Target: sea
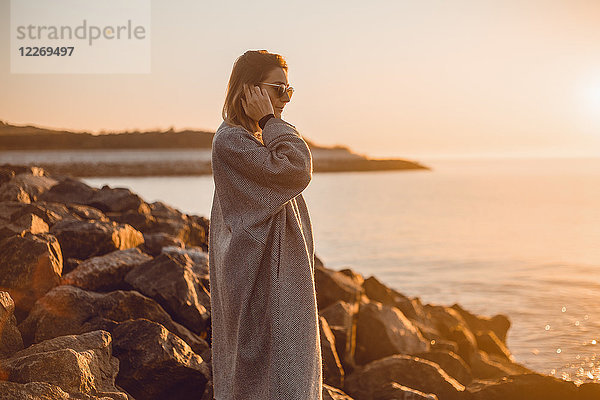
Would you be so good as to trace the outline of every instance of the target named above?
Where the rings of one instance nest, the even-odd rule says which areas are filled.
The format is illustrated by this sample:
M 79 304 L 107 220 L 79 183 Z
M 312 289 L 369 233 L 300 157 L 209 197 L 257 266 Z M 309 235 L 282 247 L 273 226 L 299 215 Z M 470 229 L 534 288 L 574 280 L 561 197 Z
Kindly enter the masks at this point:
M 407 296 L 420 298 L 422 302 L 450 306 L 457 303 L 472 312 L 487 316 L 503 313 L 512 321 L 506 342 L 516 361 L 538 372 L 579 383 L 600 380 L 600 158 L 510 158 L 472 159 L 418 159 L 432 170 L 325 173 L 315 173 L 304 194 L 312 220 L 317 255 L 329 269 L 350 268 L 367 278 L 372 276 Z M 157 177 L 133 177 L 83 178 L 91 186 L 127 187 L 149 202 L 163 201 L 185 212 L 209 217 L 214 187 L 212 176 Z

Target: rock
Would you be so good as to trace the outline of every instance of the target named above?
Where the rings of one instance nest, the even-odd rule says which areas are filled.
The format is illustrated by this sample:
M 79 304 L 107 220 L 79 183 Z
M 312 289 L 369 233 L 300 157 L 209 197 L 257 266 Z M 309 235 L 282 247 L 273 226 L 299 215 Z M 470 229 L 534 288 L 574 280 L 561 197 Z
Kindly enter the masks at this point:
M 349 396 L 340 389 L 337 388 L 326 384 L 323 384 L 322 396 L 322 400 L 354 400 Z
M 163 248 L 169 246 L 179 248 L 184 248 L 184 243 L 180 239 L 165 233 L 159 232 L 157 233 L 144 233 L 144 243 L 140 246 L 143 251 L 153 256 L 157 256 L 161 253 Z
M 117 380 L 118 384 L 135 397 L 141 399 L 154 399 L 169 400 L 198 398 L 204 391 L 211 374 L 208 366 L 199 355 L 195 354 L 187 344 L 160 324 L 144 319 L 137 319 L 122 322 L 113 330 L 114 340 L 114 354 L 120 359 L 121 367 Z
M 335 337 L 330 329 L 326 319 L 322 317 L 319 317 L 320 334 L 321 350 L 322 354 L 323 382 L 335 387 L 343 387 L 344 377 L 344 371 L 336 350 L 335 343 Z
M 205 391 L 200 399 L 201 400 L 214 400 L 214 390 L 212 380 L 209 380 L 206 385 Z
M 76 258 L 66 258 L 63 262 L 63 272 L 62 270 L 63 277 L 68 273 L 76 269 L 76 268 L 84 261 Z M 65 284 L 63 280 L 61 278 L 61 284 Z
M 5 164 L 0 164 L 0 185 L 1 185 L 13 179 L 16 174 L 13 167 L 17 167 L 22 168 L 22 166 L 17 166 L 10 164 Z M 1 122 L 0 125 L 1 127 Z
M 74 398 L 57 386 L 44 382 L 32 382 L 23 384 L 5 381 L 0 381 L 0 398 L 3 400 L 70 400 Z
M 168 247 L 163 247 L 161 253 L 168 254 L 187 255 L 192 261 L 191 267 L 194 272 L 199 278 L 202 284 L 210 294 L 210 280 L 208 260 L 208 253 L 204 251 L 201 247 L 189 247 L 181 248 L 174 246 L 166 246 Z
M 422 305 L 419 299 L 411 299 L 396 291 L 386 286 L 373 276 L 370 276 L 362 285 L 368 298 L 386 305 L 393 306 L 399 309 L 409 319 L 414 320 L 423 319 L 425 316 Z
M 61 280 L 61 284 L 76 286 L 87 290 L 100 292 L 127 289 L 132 287 L 125 282 L 124 283 L 125 275 L 139 265 L 145 262 L 152 260 L 152 257 L 142 252 L 137 248 L 122 250 L 117 250 L 101 256 L 89 258 L 81 263 L 72 271 L 64 275 Z
M 133 268 L 125 277 L 125 281 L 141 293 L 155 300 L 171 315 L 173 319 L 206 339 L 210 321 L 209 317 L 210 303 L 210 295 L 192 269 L 192 261 L 187 255 L 171 254 L 163 254 Z
M 330 326 L 336 326 L 343 327 L 349 330 L 352 326 L 354 312 L 352 304 L 342 301 L 338 301 L 323 309 L 320 311 L 320 315 L 324 317 L 327 321 Z
M 150 213 L 157 218 L 170 219 L 174 220 L 183 219 L 183 213 L 175 208 L 168 205 L 163 202 L 157 201 L 156 202 L 150 203 L 148 205 L 150 209 Z
M 579 386 L 579 391 L 578 396 L 580 400 L 589 399 L 600 399 L 600 383 L 585 382 Z
M 40 218 L 34 214 L 27 214 L 16 219 L 9 223 L 0 226 L 0 241 L 8 237 L 15 236 L 23 236 L 25 232 L 29 232 L 33 234 L 42 233 L 48 233 L 48 225 Z
M 438 400 L 438 398 L 434 393 L 427 394 L 422 392 L 399 384 L 395 382 L 390 382 L 381 387 L 376 389 L 373 394 L 372 400 Z
M 10 200 L 25 203 L 30 203 L 34 201 L 44 192 L 48 190 L 53 186 L 57 184 L 57 180 L 53 179 L 42 169 L 38 167 L 30 167 L 26 169 L 18 168 L 11 168 L 5 164 L 4 166 L 0 167 L 2 171 L 2 181 L 0 184 L 0 201 Z
M 431 340 L 430 342 L 430 346 L 431 350 L 444 350 L 449 351 L 455 353 L 457 353 L 458 349 L 458 347 L 455 342 L 449 341 L 450 340 L 438 339 L 436 340 Z
M 458 312 L 466 323 L 472 332 L 482 331 L 486 331 L 490 330 L 494 332 L 499 339 L 504 343 L 506 343 L 507 332 L 510 327 L 510 320 L 505 316 L 500 314 L 492 317 L 478 316 L 465 310 L 459 304 L 455 304 L 451 307 Z
M 409 300 L 408 298 L 400 294 L 396 293 L 386 286 L 373 276 L 372 276 L 365 280 L 362 286 L 365 289 L 365 293 L 368 298 L 386 305 L 394 305 L 398 302 L 402 300 Z
M 377 302 L 361 303 L 357 319 L 357 337 L 355 362 L 360 365 L 394 354 L 406 354 L 429 350 L 429 344 L 412 324 L 397 308 L 383 305 Z
M 472 332 L 464 325 L 460 324 L 451 328 L 447 334 L 447 338 L 452 341 L 456 343 L 458 347 L 457 353 L 467 364 L 471 365 L 471 359 L 474 354 L 478 352 L 479 348 L 478 350 L 476 339 Z
M 85 204 L 96 208 L 105 213 L 114 212 L 124 212 L 129 210 L 140 213 L 150 213 L 150 207 L 136 194 L 135 194 L 126 188 L 112 188 L 105 184 L 101 189 L 94 192 L 92 197 L 87 200 Z
M 14 313 L 15 305 L 13 300 L 8 292 L 0 291 L 0 359 L 9 357 L 16 352 L 24 348 L 21 334 L 17 327 L 17 322 Z
M 86 259 L 90 257 L 103 255 L 116 250 L 121 250 L 135 247 L 144 242 L 142 233 L 136 230 L 129 225 L 120 225 L 112 221 L 95 221 L 63 220 L 58 222 L 51 227 L 50 232 L 57 237 L 61 245 L 62 250 L 65 257 L 81 259 Z
M 89 292 L 73 286 L 63 285 L 54 288 L 43 297 L 38 300 L 28 316 L 19 326 L 25 343 L 38 342 L 60 336 L 72 334 L 79 334 L 100 329 L 111 331 L 118 323 L 129 319 L 144 318 L 160 323 L 173 333 L 181 338 L 198 354 L 205 358 L 205 353 L 209 350 L 208 343 L 183 326 L 173 321 L 166 311 L 153 300 L 135 291 L 117 291 L 106 293 Z
M 113 212 L 107 214 L 111 219 L 128 223 L 145 234 L 154 233 L 163 233 L 179 239 L 187 246 L 197 246 L 206 251 L 208 250 L 208 222 L 205 218 L 196 216 L 189 216 L 176 209 L 161 202 L 156 202 L 147 205 L 150 210 L 134 211 L 130 211 L 119 213 Z
M 317 268 L 325 268 L 324 265 L 323 261 L 315 254 L 314 259 L 316 269 Z
M 53 235 L 43 233 L 39 234 L 32 234 L 26 231 L 23 236 L 14 236 L 7 238 L 0 242 L 0 290 L 7 291 L 15 302 L 15 315 L 18 321 L 24 319 L 36 300 L 41 297 L 53 287 L 58 285 L 62 270 L 62 256 L 61 249 L 57 240 Z
M 11 201 L 0 202 L 0 227 L 10 225 L 25 226 L 20 231 L 26 229 L 33 232 L 49 232 L 45 225 L 37 221 L 40 219 L 49 227 L 62 219 L 75 218 L 79 218 L 72 215 L 67 207 L 58 203 L 38 202 L 28 204 Z M 14 228 L 7 234 L 0 233 L 0 236 L 6 237 L 18 233 Z M 44 228 L 42 229 L 33 227 L 38 224 Z
M 3 183 L 0 189 L 0 201 L 9 201 L 20 202 L 26 204 L 28 204 L 34 201 L 29 195 L 22 187 L 11 182 Z
M 153 233 L 162 234 L 167 234 L 163 232 L 156 232 L 157 219 L 148 212 L 140 212 L 132 210 L 129 210 L 124 212 L 108 212 L 106 215 L 112 220 L 124 224 L 128 224 L 145 234 Z
M 497 378 L 510 375 L 515 373 L 511 368 L 500 363 L 490 358 L 487 353 L 477 349 L 474 353 L 471 354 L 470 359 L 465 360 L 470 367 L 474 378 L 481 379 L 488 379 Z
M 80 180 L 68 177 L 59 182 L 47 191 L 40 195 L 39 200 L 67 204 L 73 203 L 87 205 L 98 189 L 91 187 Z
M 109 221 L 110 219 L 100 210 L 94 207 L 72 203 L 67 205 L 68 209 L 71 213 L 73 215 L 77 217 L 82 220 L 88 220 Z
M 348 302 L 338 301 L 319 312 L 320 316 L 324 317 L 328 324 L 335 338 L 335 345 L 338 356 L 342 364 L 344 371 L 351 372 L 354 368 L 354 361 L 356 342 L 356 329 L 354 308 L 358 309 L 358 306 L 354 307 Z
M 529 370 L 502 357 L 507 363 L 500 363 L 493 359 L 478 348 L 476 339 L 472 332 L 464 325 L 456 325 L 449 334 L 448 338 L 456 343 L 458 347 L 457 354 L 470 366 L 473 377 L 480 379 L 495 378 L 508 375 L 519 372 L 528 372 Z
M 494 362 L 494 365 L 498 366 L 504 371 L 502 376 L 509 375 L 534 373 L 534 371 L 528 368 L 523 365 L 513 361 L 505 359 L 505 357 L 494 354 L 489 354 L 485 352 L 480 350 L 479 353 L 482 359 L 486 360 L 488 364 Z
M 423 307 L 426 314 L 426 320 L 421 322 L 432 327 L 444 338 L 449 338 L 451 332 L 452 332 L 459 327 L 463 327 L 468 330 L 467 324 L 459 313 L 455 310 L 448 307 L 428 304 Z
M 458 355 L 450 351 L 444 350 L 433 350 L 426 352 L 410 353 L 411 356 L 428 360 L 436 363 L 449 375 L 465 386 L 471 383 L 473 379 L 470 368 Z
M 170 254 L 187 255 L 193 262 L 191 266 L 193 270 L 197 275 L 202 276 L 209 275 L 208 253 L 204 251 L 199 247 L 191 247 L 181 248 L 177 246 L 166 246 L 168 247 L 163 247 L 161 253 Z
M 12 222 L 12 216 L 19 212 L 24 206 L 28 206 L 16 201 L 0 201 L 0 226 Z
M 591 400 L 597 397 L 582 397 L 577 387 L 573 382 L 566 381 L 549 376 L 533 373 L 535 374 L 513 375 L 495 380 L 490 380 L 476 381 L 467 387 L 467 391 L 471 396 L 472 400 L 567 400 Z
M 356 370 L 350 375 L 346 377 L 344 391 L 356 399 L 372 399 L 375 391 L 391 382 L 395 382 L 401 385 L 426 393 L 433 393 L 443 400 L 464 400 L 464 386 L 451 377 L 436 364 L 430 361 L 405 355 L 393 355 L 372 362 Z
M 203 229 L 207 239 L 209 234 L 209 229 L 210 223 L 209 219 L 203 216 L 200 216 L 192 214 L 186 214 L 187 218 L 192 221 Z M 208 251 L 208 248 L 203 248 L 204 251 Z
M 59 337 L 33 345 L 16 353 L 9 359 L 0 361 L 1 369 L 6 372 L 8 380 L 20 383 L 39 381 L 46 382 L 57 386 L 69 393 L 85 393 L 93 395 L 104 395 L 111 393 L 111 398 L 127 399 L 126 395 L 118 392 L 114 381 L 119 369 L 119 362 L 112 354 L 111 344 L 112 340 L 111 335 L 105 331 L 95 331 L 76 336 L 72 335 Z
M 356 283 L 357 285 L 362 286 L 364 283 L 364 277 L 360 274 L 348 268 L 347 268 L 337 271 L 340 273 L 348 277 Z
M 362 287 L 356 283 L 353 279 L 339 272 L 315 266 L 315 280 L 317 300 L 319 309 L 323 309 L 340 300 L 347 302 L 351 304 L 355 304 L 359 302 L 363 293 Z
M 476 332 L 475 336 L 477 345 L 479 349 L 484 351 L 490 354 L 494 354 L 506 359 L 510 361 L 514 361 L 514 358 L 506 346 L 496 335 L 494 331 L 489 330 L 485 331 L 480 331 Z
M 22 173 L 16 174 L 14 178 L 0 187 L 0 193 L 8 186 L 12 186 L 22 188 L 25 193 L 27 193 L 31 201 L 36 201 L 40 195 L 58 183 L 58 181 L 46 175 L 44 170 L 40 169 L 32 173 Z

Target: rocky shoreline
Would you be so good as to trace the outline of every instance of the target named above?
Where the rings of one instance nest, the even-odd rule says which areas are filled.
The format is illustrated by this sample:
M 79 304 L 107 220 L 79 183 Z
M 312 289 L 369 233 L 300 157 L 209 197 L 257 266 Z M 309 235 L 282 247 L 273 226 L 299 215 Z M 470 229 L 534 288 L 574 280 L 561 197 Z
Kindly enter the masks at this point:
M 52 174 L 40 167 L 0 164 L 0 359 L 0 398 L 9 400 L 34 399 L 184 399 L 213 400 L 211 373 L 210 288 L 207 257 L 209 221 L 203 217 L 184 213 L 161 202 L 148 203 L 127 188 L 94 188 L 68 175 Z M 373 276 L 366 278 L 350 269 L 328 270 L 318 258 L 315 274 L 323 359 L 323 399 L 350 400 L 434 399 L 445 400 L 555 399 L 584 400 L 600 399 L 600 383 L 575 384 L 535 372 L 516 362 L 505 344 L 510 322 L 506 315 L 486 316 L 475 315 L 456 304 L 450 307 L 423 303 L 393 290 Z

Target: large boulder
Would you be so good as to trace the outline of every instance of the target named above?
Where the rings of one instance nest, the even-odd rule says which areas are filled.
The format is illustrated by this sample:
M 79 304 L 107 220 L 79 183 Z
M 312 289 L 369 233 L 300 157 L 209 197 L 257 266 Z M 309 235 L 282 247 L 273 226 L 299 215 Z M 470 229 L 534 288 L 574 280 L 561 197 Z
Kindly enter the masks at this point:
M 486 352 L 491 355 L 493 354 L 501 357 L 505 359 L 510 361 L 514 361 L 514 358 L 505 343 L 502 342 L 495 333 L 494 331 L 490 330 L 484 331 L 480 330 L 475 332 L 475 336 L 478 348 Z
M 208 250 L 208 222 L 205 218 L 186 214 L 161 202 L 154 202 L 139 210 L 129 210 L 121 212 L 107 212 L 107 214 L 112 220 L 129 224 L 145 234 L 152 233 L 162 233 L 167 234 L 182 241 L 187 246 L 197 246 L 206 251 Z
M 361 285 L 348 276 L 338 271 L 329 270 L 329 269 L 315 265 L 315 282 L 318 307 L 321 310 L 340 300 L 352 304 L 356 304 L 360 301 L 364 291 Z
M 122 225 L 113 221 L 79 220 L 68 219 L 59 221 L 51 227 L 50 232 L 58 238 L 65 258 L 86 259 L 90 257 L 103 255 L 116 250 L 121 250 L 135 247 L 143 243 L 144 239 L 142 233 L 136 230 L 128 224 Z
M 172 317 L 176 321 L 206 338 L 210 323 L 210 295 L 202 283 L 199 276 L 195 274 L 192 268 L 193 261 L 185 254 L 162 254 L 157 257 L 135 267 L 125 277 L 125 281 L 141 293 L 156 300 Z
M 89 220 L 108 221 L 110 220 L 103 212 L 96 208 L 89 206 L 73 203 L 65 205 L 74 219 Z M 58 203 L 50 203 L 53 204 L 60 204 Z
M 381 303 L 385 305 L 393 306 L 397 308 L 408 318 L 412 320 L 416 320 L 423 319 L 425 315 L 422 304 L 418 298 L 411 299 L 396 291 L 386 286 L 373 276 L 366 279 L 362 285 L 365 291 L 366 296 L 370 299 Z
M 93 196 L 87 200 L 85 204 L 96 208 L 105 213 L 116 212 L 124 212 L 129 210 L 141 213 L 149 213 L 151 208 L 136 194 L 127 188 L 112 188 L 107 185 L 103 185 L 100 190 L 94 191 Z
M 459 312 L 449 307 L 438 305 L 425 304 L 424 308 L 425 314 L 425 319 L 420 322 L 431 327 L 443 338 L 448 339 L 454 330 L 460 327 L 470 331 L 466 323 Z
M 204 391 L 207 383 L 211 378 L 211 371 L 207 363 L 198 355 L 182 340 L 160 324 L 144 319 L 123 321 L 113 331 L 114 343 L 114 353 L 119 359 L 121 363 L 117 383 L 138 399 L 157 399 L 172 400 L 199 398 Z
M 87 205 L 94 195 L 99 189 L 94 188 L 75 178 L 68 177 L 63 179 L 47 191 L 40 195 L 39 200 L 67 204 L 73 203 Z
M 49 176 L 42 168 L 30 166 L 31 167 L 13 166 L 5 165 L 0 166 L 3 173 L 3 182 L 0 182 L 0 201 L 10 200 L 11 201 L 18 201 L 24 203 L 30 203 L 37 200 L 40 195 L 58 183 L 58 181 Z
M 411 356 L 428 360 L 436 363 L 447 373 L 463 385 L 468 385 L 474 380 L 469 366 L 456 354 L 451 351 L 445 350 L 432 350 L 427 352 L 410 353 Z
M 344 391 L 354 398 L 361 399 L 372 399 L 375 391 L 392 382 L 426 393 L 434 393 L 439 399 L 448 400 L 464 400 L 464 386 L 451 377 L 436 364 L 430 361 L 405 355 L 393 355 L 382 359 L 374 361 L 356 370 L 345 379 Z
M 341 301 L 337 301 L 319 312 L 319 315 L 326 320 L 335 338 L 335 343 L 336 351 L 343 367 L 344 371 L 351 372 L 354 367 L 354 361 L 356 342 L 355 308 L 358 309 L 358 305 L 352 305 L 346 302 Z
M 479 331 L 486 331 L 490 330 L 494 332 L 501 342 L 506 343 L 507 332 L 510 327 L 510 321 L 507 316 L 500 314 L 490 317 L 476 315 L 464 309 L 459 304 L 455 304 L 451 307 L 460 314 L 462 318 L 466 323 L 470 330 L 476 333 Z
M 117 250 L 104 255 L 90 258 L 78 264 L 76 268 L 61 278 L 61 284 L 76 286 L 86 290 L 102 292 L 103 291 L 125 290 L 132 288 L 124 281 L 126 274 L 139 265 L 151 260 L 152 257 L 140 251 L 138 247 L 124 250 Z
M 5 372 L 7 380 L 20 383 L 25 383 L 38 381 L 45 382 L 61 387 L 67 393 L 84 393 L 126 400 L 126 394 L 119 392 L 115 385 L 115 378 L 119 369 L 119 362 L 112 354 L 111 344 L 112 340 L 111 335 L 105 331 L 94 331 L 80 335 L 72 335 L 54 338 L 31 346 L 14 354 L 11 358 L 0 361 L 1 370 Z
M 344 377 L 344 371 L 336 350 L 335 343 L 335 338 L 325 318 L 319 316 L 320 337 L 322 357 L 323 382 L 335 387 L 343 387 Z
M 17 322 L 14 313 L 15 305 L 13 300 L 8 292 L 0 291 L 0 359 L 9 357 L 16 352 L 24 348 L 21 334 L 17 327 Z
M 179 248 L 183 248 L 184 244 L 182 240 L 171 235 L 161 232 L 156 233 L 144 233 L 144 244 L 140 246 L 143 251 L 153 256 L 157 256 L 161 253 L 163 248 L 170 246 Z
M 384 305 L 378 302 L 361 303 L 357 318 L 356 351 L 355 360 L 357 364 L 362 365 L 393 354 L 406 354 L 429 350 L 429 343 L 403 314 L 397 308 Z
M 22 321 L 32 307 L 35 301 L 47 293 L 50 289 L 59 284 L 59 280 L 62 272 L 62 253 L 58 240 L 52 235 L 44 233 L 36 234 L 26 232 L 21 236 L 14 236 L 6 238 L 0 242 L 0 290 L 8 292 L 15 303 L 15 315 L 18 321 Z
M 205 353 L 209 350 L 208 343 L 204 340 L 181 325 L 173 321 L 167 312 L 153 300 L 135 291 L 115 291 L 107 293 L 89 292 L 71 285 L 62 285 L 55 288 L 38 300 L 28 316 L 19 326 L 25 343 L 38 342 L 59 336 L 73 334 L 79 334 L 100 329 L 110 331 L 119 323 L 129 319 L 142 318 L 148 319 L 159 323 L 188 343 L 196 353 L 205 358 Z
M 0 241 L 8 237 L 15 236 L 23 236 L 27 232 L 34 234 L 41 233 L 48 233 L 48 225 L 40 218 L 34 214 L 27 214 L 29 215 L 24 215 L 19 218 L 15 219 L 9 223 L 0 226 Z
M 70 400 L 74 399 L 73 397 L 58 386 L 43 382 L 32 382 L 24 384 L 6 381 L 0 381 L 0 398 L 3 400 Z

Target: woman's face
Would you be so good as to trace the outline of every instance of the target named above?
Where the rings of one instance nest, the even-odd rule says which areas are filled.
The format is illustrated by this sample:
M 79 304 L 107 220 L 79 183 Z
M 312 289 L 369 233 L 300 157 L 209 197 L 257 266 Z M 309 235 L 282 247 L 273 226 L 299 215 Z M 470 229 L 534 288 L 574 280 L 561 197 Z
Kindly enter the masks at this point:
M 280 118 L 284 107 L 290 100 L 289 96 L 286 92 L 281 98 L 277 93 L 277 88 L 273 86 L 267 85 L 259 85 L 263 88 L 266 89 L 269 95 L 274 111 L 275 117 Z M 262 82 L 266 83 L 277 84 L 283 84 L 288 85 L 288 79 L 287 72 L 282 68 L 276 68 L 270 72 Z

